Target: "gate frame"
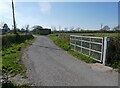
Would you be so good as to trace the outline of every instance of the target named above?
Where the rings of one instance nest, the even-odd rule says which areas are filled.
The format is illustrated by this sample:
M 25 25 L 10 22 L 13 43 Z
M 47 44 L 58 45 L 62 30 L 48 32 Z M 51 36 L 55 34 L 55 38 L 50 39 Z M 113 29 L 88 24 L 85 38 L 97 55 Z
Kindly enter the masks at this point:
M 70 45 L 74 46 L 74 49 L 71 49 L 78 52 L 88 57 L 90 57 L 90 53 L 91 51 L 95 52 L 96 50 L 97 54 L 98 52 L 101 53 L 101 57 L 100 60 L 98 60 L 92 57 L 91 58 L 102 63 L 104 65 L 106 65 L 106 61 L 107 49 L 107 45 L 108 37 L 100 37 L 86 36 L 82 36 L 74 35 L 70 35 L 70 41 Z M 80 41 L 79 39 L 72 39 L 71 37 L 75 37 L 75 38 L 79 37 L 82 38 L 83 37 L 91 39 L 90 40 L 89 42 L 88 40 L 87 43 L 89 43 L 89 48 L 86 48 L 81 45 L 82 46 L 76 45 L 77 40 L 78 41 Z M 89 50 L 89 55 L 83 53 L 76 50 L 76 46 Z M 101 51 L 98 51 L 97 53 L 97 50 L 91 49 L 91 44 L 95 44 L 99 45 L 100 43 L 101 47 Z M 93 42 L 92 43 L 91 38 L 100 39 L 102 39 L 102 43 Z M 71 40 L 74 40 L 75 42 L 75 44 L 71 43 Z M 86 42 L 86 41 L 82 40 L 81 41 L 81 43 L 84 42 Z M 82 50 L 82 49 L 81 48 L 81 50 Z

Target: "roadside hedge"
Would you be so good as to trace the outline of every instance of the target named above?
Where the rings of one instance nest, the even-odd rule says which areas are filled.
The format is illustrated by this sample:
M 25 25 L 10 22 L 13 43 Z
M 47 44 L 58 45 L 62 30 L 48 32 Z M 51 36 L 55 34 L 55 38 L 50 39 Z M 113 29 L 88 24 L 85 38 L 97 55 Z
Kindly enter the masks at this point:
M 33 39 L 34 38 L 31 34 L 23 35 L 15 34 L 17 35 L 14 34 L 12 35 L 5 35 L 1 37 L 2 39 L 2 50 L 5 48 L 7 48 L 11 46 L 11 44 L 17 44 L 25 42 L 25 40 Z
M 113 67 L 114 68 L 118 68 L 120 72 L 120 33 L 118 36 L 114 37 L 111 38 L 108 44 L 108 61 L 107 61 L 109 65 Z

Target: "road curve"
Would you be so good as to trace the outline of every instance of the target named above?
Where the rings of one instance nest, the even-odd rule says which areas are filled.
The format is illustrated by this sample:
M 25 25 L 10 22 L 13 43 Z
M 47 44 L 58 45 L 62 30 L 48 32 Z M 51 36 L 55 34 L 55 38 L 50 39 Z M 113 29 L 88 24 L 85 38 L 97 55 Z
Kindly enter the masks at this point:
M 26 66 L 28 70 L 30 79 L 32 83 L 32 85 L 39 86 L 117 86 L 118 84 L 118 78 L 117 74 L 115 74 L 111 72 L 105 73 L 107 72 L 101 72 L 92 70 L 89 65 L 88 65 L 82 61 L 77 59 L 74 57 L 70 55 L 65 51 L 57 47 L 48 37 L 44 36 L 38 36 L 34 43 L 32 43 L 26 52 L 27 60 L 25 63 L 27 64 Z

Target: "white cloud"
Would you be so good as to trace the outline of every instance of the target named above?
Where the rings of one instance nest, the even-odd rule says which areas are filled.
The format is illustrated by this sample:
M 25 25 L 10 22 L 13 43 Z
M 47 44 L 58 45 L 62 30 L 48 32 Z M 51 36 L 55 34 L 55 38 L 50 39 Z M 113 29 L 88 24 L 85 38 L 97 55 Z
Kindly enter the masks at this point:
M 10 2 L 8 2 L 8 0 L 0 0 L 0 24 L 1 22 L 7 23 L 9 26 L 12 24 L 12 10 L 11 10 L 11 3 Z M 10 25 L 9 25 L 10 24 Z
M 40 7 L 40 11 L 44 14 L 50 15 L 51 11 L 51 4 L 48 2 L 41 2 L 39 3 Z
M 8 0 L 0 0 L 0 14 L 5 13 L 9 13 L 11 10 L 11 4 L 12 3 L 8 2 Z

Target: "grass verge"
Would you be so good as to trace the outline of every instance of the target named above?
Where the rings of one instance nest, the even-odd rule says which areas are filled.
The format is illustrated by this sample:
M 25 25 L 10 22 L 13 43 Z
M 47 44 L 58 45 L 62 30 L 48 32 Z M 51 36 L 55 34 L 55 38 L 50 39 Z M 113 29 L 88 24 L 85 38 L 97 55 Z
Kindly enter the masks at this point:
M 23 74 L 25 72 L 25 68 L 21 61 L 22 49 L 23 48 L 24 48 L 31 42 L 33 41 L 31 40 L 27 40 L 23 43 L 19 44 L 12 44 L 11 47 L 10 47 L 6 49 L 5 48 L 3 52 L 2 50 L 2 71 L 8 74 L 15 74 L 13 75 L 19 74 Z
M 86 56 L 72 50 L 69 50 L 68 52 L 75 57 L 87 63 L 95 63 L 96 61 L 91 58 L 87 57 Z
M 92 63 L 96 62 L 96 61 L 86 56 L 84 56 L 84 55 L 70 49 L 70 45 L 69 41 L 70 43 L 69 36 L 70 35 L 66 35 L 64 34 L 62 35 L 52 34 L 48 36 L 53 40 L 53 41 L 56 45 L 67 51 L 69 51 L 67 52 L 79 59 L 87 63 Z
M 34 38 L 34 36 L 30 35 L 31 34 L 25 35 L 21 34 L 23 35 L 18 34 L 20 35 L 7 35 L 3 37 L 5 38 L 2 38 L 2 42 L 3 40 L 2 45 L 3 43 L 2 49 L 0 53 L 3 56 L 0 59 L 0 70 L 2 70 L 3 78 L 1 78 L 5 80 L 2 83 L 2 88 L 28 88 L 28 85 L 19 85 L 8 80 L 8 78 L 19 74 L 23 76 L 23 77 L 27 76 L 25 75 L 26 69 L 21 59 L 22 55 L 23 49 L 27 47 L 29 43 L 33 42 Z
M 61 33 L 63 34 L 70 35 L 74 35 L 85 36 L 89 36 L 102 37 L 107 37 L 105 36 L 110 37 L 115 37 L 119 35 L 120 33 Z M 58 34 L 60 34 L 59 32 Z
M 27 39 L 26 37 L 30 36 L 28 35 L 18 35 L 20 36 L 18 40 L 19 41 L 23 40 L 21 41 L 23 42 L 16 42 L 18 43 L 14 42 L 10 42 L 9 47 L 5 47 L 6 46 L 8 45 L 2 45 L 4 46 L 4 49 L 2 49 L 1 53 L 2 51 L 2 58 L 1 57 L 0 60 L 2 59 L 2 73 L 3 72 L 7 74 L 15 75 L 19 74 L 23 75 L 25 72 L 26 71 L 24 66 L 21 60 L 22 53 L 22 49 L 26 47 L 29 43 L 33 41 L 33 37 Z M 13 41 L 15 37 L 16 38 L 17 37 L 13 35 L 13 37 L 11 34 L 10 37 L 12 36 L 12 38 L 13 40 L 9 40 L 9 41 Z M 5 39 L 9 37 L 9 35 L 6 35 L 8 36 L 3 39 Z M 8 44 L 8 42 L 6 43 Z

